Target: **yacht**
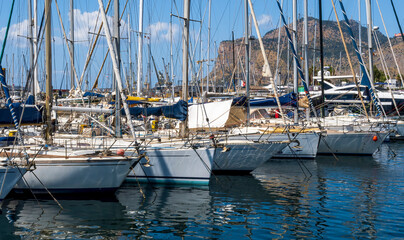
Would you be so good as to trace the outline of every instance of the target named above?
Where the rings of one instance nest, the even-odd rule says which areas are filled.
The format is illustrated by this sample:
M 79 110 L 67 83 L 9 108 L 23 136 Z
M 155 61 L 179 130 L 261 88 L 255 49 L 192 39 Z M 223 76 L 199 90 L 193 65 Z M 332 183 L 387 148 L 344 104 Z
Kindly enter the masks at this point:
M 329 109 L 338 106 L 355 107 L 362 108 L 360 98 L 358 94 L 357 88 L 355 84 L 346 84 L 341 86 L 337 86 L 328 81 L 324 81 L 324 95 L 326 104 Z M 404 93 L 396 91 L 392 94 L 388 91 L 380 88 L 376 88 L 376 93 L 385 111 L 386 115 L 397 115 L 393 100 L 393 96 L 400 114 L 404 114 Z M 367 87 L 363 85 L 359 85 L 363 99 L 364 103 L 368 106 L 371 101 L 370 93 Z M 321 91 L 313 91 L 312 94 L 313 103 L 317 105 L 321 104 Z

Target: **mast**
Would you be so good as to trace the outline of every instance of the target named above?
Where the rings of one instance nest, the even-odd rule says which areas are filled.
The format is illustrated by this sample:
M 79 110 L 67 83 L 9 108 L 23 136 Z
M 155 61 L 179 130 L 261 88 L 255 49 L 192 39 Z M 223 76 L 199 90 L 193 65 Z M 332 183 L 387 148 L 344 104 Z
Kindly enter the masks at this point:
M 296 55 L 297 53 L 297 8 L 297 0 L 293 0 L 293 26 L 292 24 L 293 30 L 293 34 L 292 32 L 293 40 L 293 45 L 295 46 L 296 50 Z M 296 61 L 293 61 L 293 89 L 297 99 L 298 96 L 298 80 L 297 65 Z M 298 106 L 296 106 L 296 108 L 294 110 L 294 123 L 297 124 L 298 122 Z
M 47 145 L 52 145 L 52 138 L 51 127 L 52 123 L 51 120 L 52 98 L 53 100 L 52 93 L 52 62 L 51 39 L 51 0 L 45 0 L 45 14 L 46 18 L 45 27 L 45 55 L 46 77 L 46 93 L 45 102 L 46 118 L 46 122 L 45 141 Z
M 173 57 L 173 39 L 172 22 L 172 0 L 171 3 L 170 20 L 170 64 L 171 80 L 172 93 L 171 95 L 173 103 L 174 101 L 175 93 L 174 78 L 174 74 Z
M 312 69 L 313 69 L 312 73 L 313 79 L 312 84 L 313 88 L 315 83 L 314 79 L 315 75 L 316 77 L 315 73 L 315 69 L 316 55 L 316 42 L 317 28 L 315 23 L 314 25 L 314 32 L 313 47 L 314 51 L 313 52 L 313 64 Z
M 151 39 L 149 38 L 147 42 L 148 52 L 147 72 L 147 93 L 150 97 L 151 93 L 151 65 L 152 61 L 151 56 L 152 58 L 151 49 Z M 158 73 L 157 70 L 156 73 Z
M 234 35 L 234 31 L 232 31 L 232 49 L 233 63 L 233 67 L 232 71 L 234 71 L 236 67 L 235 58 L 236 60 L 235 55 L 235 44 Z M 235 79 L 234 75 L 232 73 L 233 82 L 232 80 L 233 88 L 234 92 L 236 92 L 236 88 Z
M 209 0 L 209 5 L 208 22 L 208 43 L 207 50 L 208 48 L 207 59 L 207 77 L 206 88 L 206 92 L 209 92 L 209 88 L 210 64 L 210 47 L 211 29 L 211 0 Z
M 33 26 L 32 13 L 32 9 L 31 0 L 28 0 L 28 17 L 29 23 L 28 32 L 28 36 L 30 52 L 30 68 L 31 70 L 34 65 L 34 59 L 33 34 Z M 35 85 L 32 76 L 31 77 L 31 92 L 33 96 L 35 93 Z M 32 74 L 32 69 L 31 72 Z
M 70 71 L 71 81 L 71 89 L 74 89 L 75 85 L 74 84 L 75 79 L 74 78 L 74 4 L 73 6 L 74 0 L 70 0 L 70 38 L 70 43 L 72 59 Z
M 359 46 L 359 54 L 362 55 L 362 50 L 361 29 L 362 26 L 361 21 L 361 0 L 358 0 L 358 18 L 359 30 L 358 28 L 359 34 L 358 40 Z M 362 71 L 360 65 L 359 67 L 359 77 L 360 79 L 362 75 Z
M 304 62 L 305 74 L 305 78 L 308 84 L 309 85 L 310 85 L 309 80 L 309 76 L 308 57 L 308 0 L 304 0 Z M 306 118 L 309 119 L 310 112 L 309 107 L 306 112 Z
M 305 70 L 305 77 L 309 84 L 308 58 L 308 0 L 304 0 L 304 48 Z
M 214 91 L 216 94 L 217 90 L 217 74 L 216 69 L 217 69 L 216 65 L 217 63 L 217 59 L 215 56 L 214 69 Z M 216 41 L 214 41 L 214 51 L 216 55 L 217 50 L 216 45 Z M 220 88 L 220 85 L 219 86 Z
M 324 65 L 323 46 L 323 35 L 322 16 L 322 0 L 319 0 L 319 27 L 320 45 L 320 65 L 321 83 L 321 96 L 323 104 L 321 108 L 321 114 L 324 119 L 325 116 L 325 110 L 324 105 L 325 101 L 324 90 Z
M 33 51 L 34 59 L 37 59 L 37 54 L 38 56 L 37 49 L 38 42 L 37 35 L 38 34 L 37 27 L 37 0 L 33 0 L 33 8 L 34 12 L 33 19 Z M 37 64 L 35 64 L 33 71 L 33 86 L 35 99 L 35 103 L 37 101 L 37 97 L 36 93 L 39 92 L 40 92 L 38 81 L 38 77 Z
M 128 13 L 128 24 L 127 22 L 128 28 L 128 49 L 129 67 L 129 75 L 128 73 L 129 78 L 128 85 L 129 92 L 131 95 L 132 91 L 132 86 L 133 74 L 132 65 L 131 48 L 131 35 L 130 20 L 130 16 Z
M 188 55 L 189 35 L 189 31 L 190 9 L 190 0 L 184 0 L 184 18 L 183 39 L 183 58 L 182 79 L 182 100 L 188 102 Z M 186 120 L 180 123 L 180 137 L 187 137 L 188 135 L 188 117 Z
M 248 31 L 249 33 L 248 13 L 248 0 L 245 0 L 245 44 L 245 66 L 246 86 L 246 96 L 248 105 L 247 108 L 247 125 L 249 125 L 250 115 L 249 110 L 250 112 L 250 103 L 249 99 L 250 95 L 250 88 L 249 69 L 249 40 Z
M 367 24 L 368 40 L 368 44 L 369 62 L 369 66 L 370 80 L 373 85 L 374 82 L 373 63 L 373 49 L 372 32 L 373 30 L 371 10 L 371 2 L 370 0 L 366 0 L 366 4 L 367 20 Z
M 119 20 L 119 0 L 114 0 L 114 11 L 113 26 L 114 42 L 116 53 L 117 66 L 119 74 L 120 74 L 120 67 L 121 63 L 120 54 L 120 36 L 119 25 L 120 27 Z M 121 99 L 119 96 L 119 90 L 116 83 L 118 81 L 117 76 L 114 75 L 115 91 L 115 110 L 116 108 L 115 115 L 115 134 L 118 138 L 122 137 L 121 126 L 120 120 L 121 114 L 120 109 L 121 103 Z M 125 101 L 125 99 L 122 100 L 123 101 Z
M 142 50 L 143 48 L 143 1 L 144 0 L 140 0 L 139 5 L 139 16 L 138 43 L 138 51 L 137 74 L 137 96 L 141 96 L 141 92 L 143 76 L 142 72 L 143 70 L 142 66 L 143 58 L 142 60 L 143 54 Z

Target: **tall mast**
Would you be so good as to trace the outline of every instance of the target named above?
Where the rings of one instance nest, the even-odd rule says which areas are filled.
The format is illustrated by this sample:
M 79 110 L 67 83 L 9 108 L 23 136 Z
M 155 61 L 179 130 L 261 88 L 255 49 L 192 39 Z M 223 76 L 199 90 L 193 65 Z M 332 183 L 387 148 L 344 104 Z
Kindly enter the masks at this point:
M 120 14 L 119 13 L 119 0 L 114 0 L 114 11 L 113 28 L 114 42 L 116 53 L 117 66 L 119 74 L 120 74 L 120 67 L 121 63 L 120 54 L 120 36 L 119 25 L 120 27 L 119 18 Z M 116 108 L 115 115 L 115 133 L 116 137 L 122 137 L 120 118 L 121 116 L 120 110 L 121 100 L 119 96 L 119 90 L 116 84 L 118 80 L 117 76 L 114 75 L 115 91 L 116 95 L 115 96 L 115 110 Z
M 37 54 L 38 56 L 37 49 L 38 42 L 37 35 L 37 0 L 33 0 L 33 8 L 34 12 L 33 19 L 33 51 L 34 59 L 37 59 Z M 35 101 L 35 103 L 37 99 L 36 92 L 39 92 L 38 75 L 37 67 L 35 64 L 33 71 L 33 80 Z
M 292 33 L 293 39 L 293 44 L 295 47 L 296 51 L 298 50 L 297 45 L 297 0 L 293 0 L 293 35 Z M 296 61 L 293 61 L 293 85 L 294 93 L 296 94 L 296 98 L 298 95 L 298 80 L 297 65 Z M 294 123 L 297 124 L 298 122 L 298 105 L 294 110 Z
M 312 65 L 313 63 L 312 70 L 313 68 L 312 74 L 313 78 L 312 84 L 313 88 L 315 83 L 314 81 L 314 77 L 316 76 L 315 70 L 316 54 L 316 50 L 314 50 L 313 53 L 313 61 Z M 313 49 L 316 49 L 316 44 L 317 28 L 315 23 L 314 25 L 314 34 L 313 45 Z
M 216 94 L 217 84 L 218 84 L 217 82 L 216 67 L 217 69 L 216 65 L 217 63 L 217 59 L 215 56 L 214 69 L 214 91 Z M 214 41 L 214 49 L 215 55 L 217 51 L 215 50 L 217 50 L 216 45 L 216 41 Z M 220 85 L 219 86 L 220 88 Z
M 74 45 L 74 4 L 73 6 L 74 0 L 70 0 L 70 42 L 72 59 L 70 71 L 71 81 L 71 89 L 73 89 L 75 85 L 74 84 Z
M 305 78 L 308 83 L 309 79 L 308 58 L 308 0 L 304 0 L 304 48 L 305 70 Z
M 28 36 L 30 52 L 30 68 L 31 70 L 34 64 L 34 59 L 33 34 L 33 30 L 32 9 L 31 0 L 28 0 L 28 15 L 29 23 L 28 32 Z M 31 92 L 33 96 L 35 93 L 35 86 L 32 75 L 31 78 Z
M 143 72 L 142 66 L 143 58 L 142 60 L 143 54 L 142 50 L 143 48 L 143 5 L 143 0 L 140 0 L 139 5 L 139 16 L 138 43 L 138 51 L 137 74 L 137 96 L 141 96 L 142 81 L 143 77 L 142 70 Z
M 322 0 L 319 0 L 319 27 L 320 45 L 320 65 L 321 83 L 321 93 L 323 105 L 321 108 L 322 117 L 324 118 L 325 116 L 325 110 L 324 105 L 325 101 L 324 92 L 324 65 L 323 46 L 323 34 L 322 15 Z
M 359 45 L 359 54 L 362 55 L 362 49 L 361 30 L 362 26 L 361 21 L 361 0 L 358 0 L 358 18 L 359 30 L 358 28 L 359 35 L 358 39 Z M 359 77 L 361 80 L 362 72 L 361 67 L 359 65 Z
M 308 0 L 304 0 L 304 62 L 305 74 L 305 78 L 307 82 L 308 85 L 310 85 L 309 80 L 309 76 L 308 57 Z M 311 108 L 308 108 L 306 114 L 307 120 L 309 117 L 310 111 L 309 109 Z
M 189 32 L 190 10 L 190 0 L 184 0 L 184 13 L 183 11 L 184 17 L 183 39 L 183 58 L 182 79 L 182 100 L 186 101 L 187 103 L 188 99 L 188 54 L 189 36 Z M 180 127 L 180 137 L 187 137 L 188 135 L 188 117 L 185 121 L 181 122 Z
M 209 0 L 209 5 L 208 22 L 208 43 L 207 50 L 208 48 L 207 59 L 207 77 L 206 88 L 206 92 L 209 92 L 209 88 L 210 64 L 210 47 L 211 29 L 211 0 Z
M 368 41 L 368 45 L 369 61 L 369 66 L 370 80 L 373 85 L 374 82 L 373 63 L 373 49 L 372 34 L 373 28 L 371 10 L 371 2 L 370 0 L 366 0 L 366 4 L 367 20 Z
M 45 140 L 46 144 L 51 145 L 52 143 L 52 138 L 51 127 L 52 123 L 51 121 L 52 95 L 52 63 L 51 40 L 51 0 L 45 0 L 45 16 L 46 21 L 45 24 L 45 55 L 46 77 L 46 95 L 45 99 L 46 119 L 46 125 Z
M 232 49 L 233 63 L 233 67 L 232 71 L 234 71 L 236 67 L 235 52 L 235 44 L 234 35 L 234 31 L 232 31 Z M 235 78 L 233 74 L 232 75 L 232 79 L 233 77 L 232 81 L 233 87 L 234 92 L 236 92 L 236 87 Z
M 173 39 L 172 22 L 172 2 L 171 0 L 171 4 L 170 21 L 170 67 L 171 75 L 172 93 L 172 101 L 174 102 L 175 91 L 174 80 L 174 74 L 173 57 Z
M 247 111 L 247 125 L 249 125 L 250 115 L 249 110 L 250 112 L 250 103 L 249 99 L 250 95 L 250 88 L 249 69 L 249 39 L 248 32 L 249 34 L 248 11 L 248 0 L 245 0 L 245 44 L 245 66 L 246 86 L 246 96 L 248 104 Z
M 147 94 L 150 95 L 151 95 L 151 67 L 152 61 L 151 56 L 152 58 L 151 51 L 151 42 L 150 37 L 147 42 L 148 54 L 147 71 Z
M 130 95 L 132 93 L 132 89 L 133 75 L 132 65 L 131 48 L 131 35 L 130 20 L 130 16 L 128 13 L 128 24 L 127 22 L 128 28 L 128 50 L 129 66 L 128 71 L 129 69 L 129 73 L 128 75 L 129 79 L 128 83 L 129 83 L 127 87 L 128 87 Z

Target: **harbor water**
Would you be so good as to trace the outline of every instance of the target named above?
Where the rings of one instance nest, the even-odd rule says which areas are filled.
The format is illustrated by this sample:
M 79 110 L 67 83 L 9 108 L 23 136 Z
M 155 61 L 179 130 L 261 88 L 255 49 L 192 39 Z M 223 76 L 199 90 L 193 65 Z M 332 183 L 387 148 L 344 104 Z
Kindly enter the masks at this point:
M 0 239 L 295 239 L 299 238 L 316 239 L 364 238 L 379 239 L 404 239 L 404 144 L 400 142 L 392 142 L 383 145 L 373 157 L 344 156 L 336 159 L 332 156 L 321 156 L 314 160 L 299 162 L 295 160 L 273 160 L 265 164 L 250 175 L 242 176 L 212 176 L 209 186 L 186 186 L 140 185 L 136 183 L 126 183 L 112 196 L 94 199 L 57 199 L 64 209 L 61 209 L 53 199 L 26 199 L 8 198 L 3 203 L 0 218 Z

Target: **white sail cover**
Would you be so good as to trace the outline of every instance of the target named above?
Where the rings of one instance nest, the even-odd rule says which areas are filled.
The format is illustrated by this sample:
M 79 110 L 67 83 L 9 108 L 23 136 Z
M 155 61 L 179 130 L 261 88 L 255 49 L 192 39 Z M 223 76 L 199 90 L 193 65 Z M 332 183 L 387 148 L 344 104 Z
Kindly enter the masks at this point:
M 232 100 L 226 100 L 226 101 L 206 103 L 202 104 L 197 104 L 189 106 L 188 111 L 188 126 L 190 129 L 195 128 L 209 128 L 207 127 L 216 128 L 220 128 L 224 127 L 229 117 L 230 110 L 232 102 Z M 206 120 L 208 116 L 209 124 Z

